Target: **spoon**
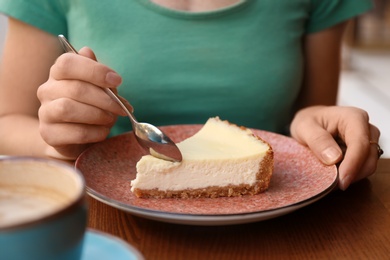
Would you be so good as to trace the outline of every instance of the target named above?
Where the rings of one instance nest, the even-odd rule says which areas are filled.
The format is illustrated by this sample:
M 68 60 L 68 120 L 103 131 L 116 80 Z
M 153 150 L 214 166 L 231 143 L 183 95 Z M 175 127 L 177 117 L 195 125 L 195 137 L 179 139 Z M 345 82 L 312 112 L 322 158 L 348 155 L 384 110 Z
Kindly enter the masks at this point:
M 148 149 L 151 155 L 158 158 L 170 161 L 178 162 L 182 161 L 182 155 L 180 151 L 176 145 L 167 135 L 163 133 L 160 129 L 153 125 L 148 123 L 138 122 L 133 114 L 133 108 L 129 109 L 121 99 L 122 97 L 116 94 L 109 88 L 103 88 L 104 91 L 115 101 L 119 104 L 126 113 L 130 120 L 133 128 L 133 132 L 138 142 L 143 148 Z M 76 50 L 63 35 L 59 35 L 58 37 L 63 48 L 67 52 L 71 52 L 77 54 L 79 53 Z

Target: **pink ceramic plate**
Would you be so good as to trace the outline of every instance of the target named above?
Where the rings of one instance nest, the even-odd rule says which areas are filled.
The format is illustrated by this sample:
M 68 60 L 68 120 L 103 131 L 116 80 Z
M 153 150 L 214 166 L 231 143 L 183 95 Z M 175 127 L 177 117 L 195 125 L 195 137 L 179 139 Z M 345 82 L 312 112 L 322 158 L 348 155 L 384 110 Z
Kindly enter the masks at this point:
M 206 225 L 220 225 L 244 223 L 263 220 L 283 215 L 312 203 L 321 198 L 331 191 L 337 183 L 337 170 L 335 166 L 326 166 L 320 163 L 312 153 L 305 147 L 288 137 L 260 130 L 252 130 L 255 134 L 266 140 L 274 149 L 274 171 L 269 189 L 265 192 L 254 196 L 246 196 L 230 198 L 203 199 L 145 199 L 137 198 L 130 190 L 130 181 L 136 177 L 136 163 L 144 153 L 137 143 L 132 133 L 128 133 L 114 137 L 93 146 L 82 153 L 76 162 L 76 167 L 84 174 L 88 193 L 95 198 L 109 205 L 139 216 L 162 221 L 185 224 Z M 182 125 L 161 127 L 174 141 L 178 142 L 194 134 L 200 129 L 202 125 Z

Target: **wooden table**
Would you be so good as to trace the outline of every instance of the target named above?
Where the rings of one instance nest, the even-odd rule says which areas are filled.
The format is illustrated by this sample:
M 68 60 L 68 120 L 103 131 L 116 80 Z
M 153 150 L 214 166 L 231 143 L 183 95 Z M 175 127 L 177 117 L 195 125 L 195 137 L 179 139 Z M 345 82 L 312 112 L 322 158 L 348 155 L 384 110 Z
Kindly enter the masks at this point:
M 273 219 L 255 223 L 229 226 L 190 226 L 164 223 L 140 218 L 111 207 L 89 197 L 89 227 L 115 235 L 127 241 L 141 252 L 147 260 L 152 259 L 225 259 L 370 259 L 390 259 L 390 159 L 381 159 L 378 166 L 377 173 L 369 178 L 354 184 L 346 191 L 336 191 L 317 202 L 287 215 Z

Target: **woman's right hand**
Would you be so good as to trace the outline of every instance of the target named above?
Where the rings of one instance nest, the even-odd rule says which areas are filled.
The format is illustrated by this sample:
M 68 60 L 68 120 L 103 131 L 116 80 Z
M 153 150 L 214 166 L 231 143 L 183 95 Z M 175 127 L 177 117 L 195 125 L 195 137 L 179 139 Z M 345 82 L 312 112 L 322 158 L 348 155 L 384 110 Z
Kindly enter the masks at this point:
M 46 152 L 48 156 L 60 159 L 74 160 L 89 145 L 103 140 L 106 138 L 115 122 L 118 115 L 126 115 L 120 106 L 114 101 L 104 92 L 103 88 L 110 88 L 114 90 L 121 84 L 122 78 L 114 71 L 108 67 L 102 64 L 97 62 L 95 55 L 91 49 L 84 47 L 79 51 L 79 55 L 71 53 L 66 53 L 60 56 L 51 68 L 49 77 L 47 81 L 38 88 L 37 95 L 41 103 L 39 111 L 39 129 L 42 137 L 49 146 Z

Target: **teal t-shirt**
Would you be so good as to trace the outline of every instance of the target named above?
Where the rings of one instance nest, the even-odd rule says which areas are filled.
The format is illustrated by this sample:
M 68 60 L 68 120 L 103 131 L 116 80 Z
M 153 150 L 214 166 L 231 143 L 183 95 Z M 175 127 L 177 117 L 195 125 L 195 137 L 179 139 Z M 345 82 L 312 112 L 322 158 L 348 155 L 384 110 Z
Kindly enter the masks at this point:
M 64 34 L 77 49 L 87 45 L 94 50 L 99 61 L 113 68 L 123 77 L 123 83 L 119 88 L 119 94 L 127 98 L 134 107 L 137 119 L 157 125 L 204 123 L 209 117 L 218 116 L 235 124 L 277 132 L 282 132 L 289 123 L 293 106 L 301 86 L 304 67 L 302 53 L 302 36 L 317 32 L 370 9 L 372 3 L 368 0 L 245 0 L 233 6 L 210 12 L 192 13 L 167 9 L 145 0 L 56 0 L 0 0 L 0 11 L 55 35 Z M 112 135 L 131 130 L 131 125 L 126 118 L 120 118 L 113 129 Z

